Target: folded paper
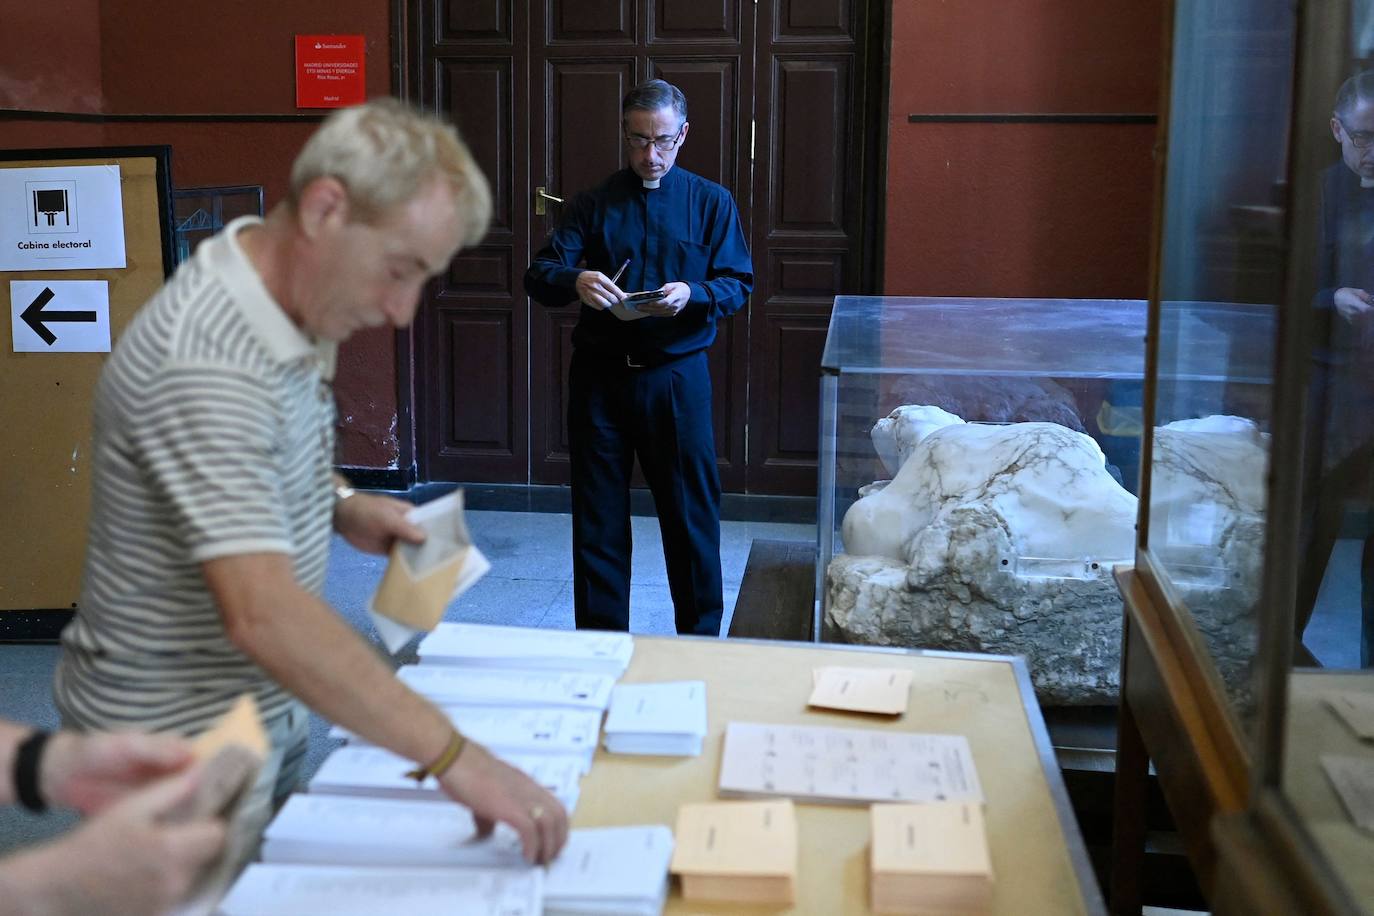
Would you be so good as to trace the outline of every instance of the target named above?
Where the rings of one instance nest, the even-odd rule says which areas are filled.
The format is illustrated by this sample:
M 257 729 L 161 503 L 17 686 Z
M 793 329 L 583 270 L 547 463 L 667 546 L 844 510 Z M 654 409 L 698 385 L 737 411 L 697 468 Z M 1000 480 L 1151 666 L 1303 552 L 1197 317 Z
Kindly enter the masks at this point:
M 433 631 L 440 622 L 449 603 L 465 591 L 490 569 L 490 563 L 472 542 L 464 519 L 463 492 L 459 490 L 410 511 L 408 519 L 426 531 L 427 539 L 418 545 L 397 541 L 391 551 L 388 565 L 371 603 L 372 620 L 389 651 L 396 652 L 418 633 Z

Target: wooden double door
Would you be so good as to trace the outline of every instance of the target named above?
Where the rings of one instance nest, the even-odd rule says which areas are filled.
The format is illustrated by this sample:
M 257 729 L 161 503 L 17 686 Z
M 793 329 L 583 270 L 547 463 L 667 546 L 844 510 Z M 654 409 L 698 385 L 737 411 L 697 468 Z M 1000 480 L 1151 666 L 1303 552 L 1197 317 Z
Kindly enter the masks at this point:
M 420 479 L 549 484 L 567 483 L 566 391 L 576 307 L 547 310 L 523 294 L 522 274 L 560 217 L 560 203 L 627 164 L 618 108 L 625 92 L 644 79 L 660 77 L 680 86 L 688 98 L 691 129 L 677 165 L 721 183 L 735 195 L 751 245 L 756 281 L 750 305 L 722 324 L 710 353 L 720 474 L 725 491 L 815 495 L 819 364 L 833 295 L 872 291 L 877 161 L 881 63 L 879 0 L 825 0 L 411 0 L 406 36 L 410 93 L 422 106 L 454 119 L 491 183 L 495 202 L 491 230 L 481 244 L 461 253 L 427 293 L 413 337 L 416 448 Z

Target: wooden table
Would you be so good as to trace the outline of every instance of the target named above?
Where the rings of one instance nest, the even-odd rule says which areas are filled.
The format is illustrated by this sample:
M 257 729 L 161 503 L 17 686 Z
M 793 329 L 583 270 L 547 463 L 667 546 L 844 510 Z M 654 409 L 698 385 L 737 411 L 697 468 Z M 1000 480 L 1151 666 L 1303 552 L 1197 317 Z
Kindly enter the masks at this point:
M 1105 913 L 1023 660 L 1002 656 L 733 639 L 636 637 L 634 658 L 622 682 L 701 679 L 708 683 L 708 734 L 701 756 L 693 758 L 632 757 L 599 751 L 583 787 L 572 825 L 579 827 L 660 823 L 673 827 L 680 803 L 715 800 L 723 733 L 730 720 L 964 734 L 969 740 L 987 802 L 986 814 L 995 880 L 993 913 L 1020 916 L 1064 916 Z M 868 913 L 868 807 L 801 804 L 797 808 L 800 833 L 798 904 L 785 912 L 833 915 Z M 914 677 L 909 710 L 897 719 L 807 709 L 812 667 L 823 665 L 910 668 Z M 740 908 L 683 902 L 675 885 L 666 914 L 726 913 Z

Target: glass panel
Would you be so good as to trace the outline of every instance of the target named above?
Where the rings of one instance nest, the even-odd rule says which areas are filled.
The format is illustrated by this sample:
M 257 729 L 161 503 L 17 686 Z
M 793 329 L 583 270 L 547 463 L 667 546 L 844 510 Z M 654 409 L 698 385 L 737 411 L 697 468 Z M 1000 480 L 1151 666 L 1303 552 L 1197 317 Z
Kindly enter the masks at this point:
M 818 577 L 822 639 L 1025 655 L 1041 701 L 1057 705 L 1110 705 L 1116 703 L 1122 602 L 1109 570 L 1134 556 L 1146 303 L 1140 300 L 1088 300 L 838 297 L 822 361 Z
M 1151 463 L 1148 550 L 1180 600 L 1191 612 L 1247 734 L 1254 732 L 1254 674 L 1265 528 L 1266 483 L 1273 396 L 1271 381 L 1277 329 L 1277 306 L 1283 299 L 1287 148 L 1295 20 L 1289 0 L 1185 0 L 1176 6 L 1168 153 L 1159 272 L 1158 370 Z
M 1313 324 L 1309 357 L 1295 624 L 1298 639 L 1290 681 L 1282 778 L 1284 791 L 1324 859 L 1344 885 L 1349 902 L 1374 913 L 1374 817 L 1374 669 L 1374 511 L 1374 247 L 1374 71 L 1364 70 L 1374 49 L 1374 4 L 1360 0 L 1349 5 L 1351 37 L 1337 46 L 1350 49 L 1318 96 L 1322 109 L 1300 120 L 1308 142 L 1318 142 L 1325 151 L 1297 189 L 1321 202 L 1316 211 L 1314 288 L 1301 296 Z

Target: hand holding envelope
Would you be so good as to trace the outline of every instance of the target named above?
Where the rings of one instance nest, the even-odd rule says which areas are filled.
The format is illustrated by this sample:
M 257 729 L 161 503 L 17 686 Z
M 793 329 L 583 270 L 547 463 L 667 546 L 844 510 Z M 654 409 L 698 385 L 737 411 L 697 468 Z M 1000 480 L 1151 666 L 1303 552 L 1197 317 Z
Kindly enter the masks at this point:
M 464 520 L 463 491 L 459 490 L 414 509 L 407 515 L 408 519 L 426 531 L 427 539 L 419 546 L 398 541 L 391 548 L 388 566 L 371 603 L 371 617 L 388 650 L 394 653 L 417 633 L 432 631 L 442 618 L 448 604 L 465 591 L 490 569 L 490 563 L 472 542 Z

